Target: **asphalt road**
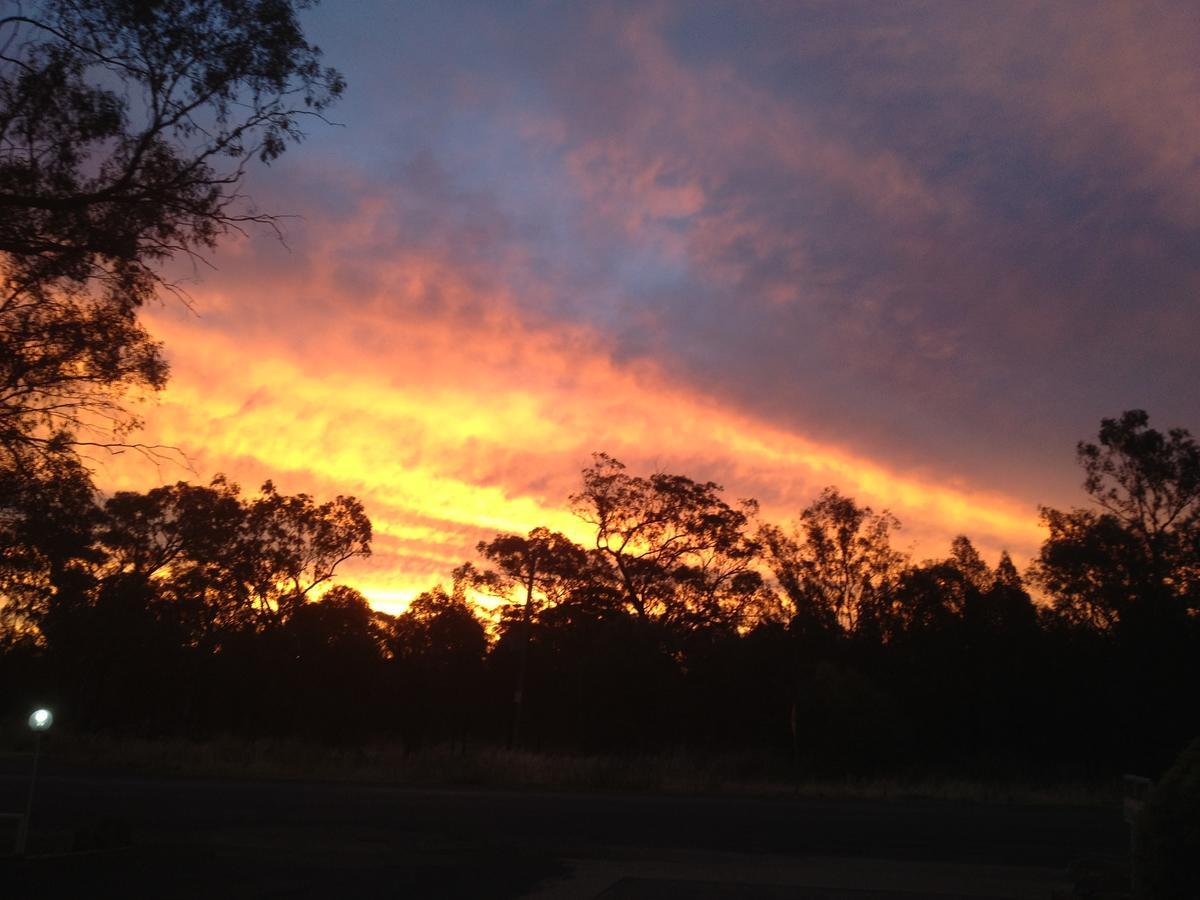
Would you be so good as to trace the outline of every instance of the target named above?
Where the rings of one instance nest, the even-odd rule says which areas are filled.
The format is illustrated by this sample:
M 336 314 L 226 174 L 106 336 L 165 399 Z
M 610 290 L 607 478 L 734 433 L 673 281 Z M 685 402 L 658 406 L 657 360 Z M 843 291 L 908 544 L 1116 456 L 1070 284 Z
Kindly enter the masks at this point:
M 726 795 L 536 792 L 475 789 L 418 789 L 379 785 L 171 778 L 95 773 L 48 773 L 38 781 L 32 849 L 44 855 L 23 861 L 0 859 L 0 897 L 522 897 L 559 886 L 557 896 L 649 897 L 654 896 L 818 896 L 810 893 L 772 893 L 677 877 L 718 858 L 732 861 L 729 870 L 759 871 L 768 859 L 780 865 L 781 879 L 815 877 L 785 874 L 790 862 L 821 860 L 827 884 L 840 867 L 861 869 L 860 861 L 890 861 L 911 871 L 928 871 L 933 864 L 965 872 L 991 867 L 1063 872 L 1071 861 L 1095 855 L 1121 856 L 1127 838 L 1117 810 L 1063 807 L 995 806 L 927 801 L 882 802 Z M 13 773 L 0 776 L 0 813 L 23 807 L 24 779 Z M 571 894 L 572 872 L 581 866 L 594 868 L 594 892 Z M 641 860 L 638 878 L 609 878 L 615 860 Z M 677 864 L 665 875 L 645 862 L 674 858 Z M 96 848 L 93 852 L 57 854 L 71 845 Z M 852 891 L 821 896 L 870 896 Z M 887 896 L 952 896 L 908 893 Z

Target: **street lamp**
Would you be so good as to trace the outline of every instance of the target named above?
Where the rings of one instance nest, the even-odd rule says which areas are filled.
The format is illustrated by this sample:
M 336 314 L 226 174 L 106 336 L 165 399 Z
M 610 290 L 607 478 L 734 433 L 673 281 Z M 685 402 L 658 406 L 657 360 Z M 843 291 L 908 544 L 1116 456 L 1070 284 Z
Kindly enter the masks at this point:
M 30 728 L 37 733 L 43 732 L 49 729 L 53 722 L 53 715 L 51 711 L 43 708 L 34 711 L 30 716 L 28 722 Z
M 40 746 L 42 733 L 48 730 L 53 722 L 53 715 L 50 710 L 43 708 L 38 708 L 29 716 L 28 723 L 35 736 L 34 752 L 25 813 L 22 819 L 17 842 L 17 855 L 20 857 L 25 855 L 33 805 L 40 750 Z

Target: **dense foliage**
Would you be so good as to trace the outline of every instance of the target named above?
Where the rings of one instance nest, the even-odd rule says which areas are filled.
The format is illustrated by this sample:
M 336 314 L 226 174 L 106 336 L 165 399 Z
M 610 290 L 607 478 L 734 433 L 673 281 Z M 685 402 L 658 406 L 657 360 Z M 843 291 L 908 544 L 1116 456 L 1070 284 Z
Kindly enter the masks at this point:
M 42 0 L 0 17 L 0 466 L 30 452 L 67 454 L 81 442 L 106 444 L 125 440 L 138 422 L 128 402 L 133 393 L 161 389 L 168 374 L 161 348 L 139 322 L 138 311 L 163 285 L 159 266 L 168 260 L 212 249 L 223 233 L 272 218 L 251 208 L 237 188 L 251 160 L 271 161 L 302 136 L 301 122 L 320 113 L 344 90 L 341 75 L 320 65 L 320 51 L 305 40 L 295 16 L 302 0 Z
M 597 455 L 572 503 L 595 535 L 590 548 L 543 528 L 480 543 L 478 559 L 455 570 L 453 584 L 423 593 L 398 617 L 374 611 L 356 590 L 330 584 L 342 562 L 369 552 L 370 524 L 357 500 L 281 496 L 269 482 L 252 498 L 221 478 L 206 486 L 179 484 L 94 501 L 85 472 L 36 469 L 13 485 L 3 521 L 3 678 L 6 712 L 16 715 L 34 700 L 53 702 L 75 726 L 148 734 L 293 734 L 340 740 L 395 736 L 413 748 L 440 742 L 508 742 L 550 750 L 640 752 L 685 746 L 701 749 L 754 748 L 818 771 L 856 771 L 918 765 L 1037 771 L 1160 770 L 1196 730 L 1192 700 L 1199 670 L 1197 447 L 1185 430 L 1159 435 L 1141 412 L 1103 422 L 1098 445 L 1080 445 L 1087 490 L 1101 510 L 1044 511 L 1050 534 L 1024 580 L 1006 553 L 991 567 L 962 535 L 943 558 L 914 562 L 891 545 L 900 523 L 828 488 L 787 528 L 759 522 L 753 504 L 727 505 L 719 486 L 665 473 L 635 477 L 611 457 Z M 490 617 L 475 600 L 487 596 L 501 603 Z

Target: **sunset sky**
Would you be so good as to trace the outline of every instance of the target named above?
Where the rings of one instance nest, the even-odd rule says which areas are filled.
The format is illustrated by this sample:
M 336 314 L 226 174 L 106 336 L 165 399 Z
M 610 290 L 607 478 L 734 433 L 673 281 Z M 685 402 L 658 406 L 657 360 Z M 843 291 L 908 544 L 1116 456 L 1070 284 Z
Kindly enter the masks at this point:
M 195 311 L 169 301 L 148 315 L 174 366 L 169 389 L 143 409 L 146 440 L 182 447 L 195 471 L 122 457 L 103 463 L 97 477 L 109 489 L 228 474 L 250 491 L 269 476 L 284 491 L 361 497 L 376 527 L 375 555 L 345 573 L 378 607 L 393 611 L 471 556 L 477 540 L 542 525 L 587 537 L 565 505 L 593 451 L 608 451 L 639 474 L 661 469 L 725 484 L 729 498 L 757 497 L 768 520 L 786 523 L 827 484 L 902 519 L 901 543 L 921 559 L 945 553 L 954 534 L 968 533 L 991 563 L 1007 547 L 1022 566 L 1040 543 L 1037 506 L 1082 504 L 1074 442 L 1094 436 L 1101 418 L 1144 407 L 1155 426 L 1200 426 L 1200 6 L 1183 3 L 409 3 L 329 1 L 304 17 L 310 36 L 350 83 L 328 126 L 311 122 L 309 139 L 244 185 L 258 208 L 284 214 L 285 244 L 267 231 L 225 241 L 207 269 L 178 269 Z

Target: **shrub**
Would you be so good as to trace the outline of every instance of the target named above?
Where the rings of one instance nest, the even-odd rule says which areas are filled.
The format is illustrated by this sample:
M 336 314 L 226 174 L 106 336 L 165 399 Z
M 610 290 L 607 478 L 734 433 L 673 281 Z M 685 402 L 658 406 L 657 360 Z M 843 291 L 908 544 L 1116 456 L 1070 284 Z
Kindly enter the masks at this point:
M 801 683 L 796 709 L 797 727 L 801 755 L 818 774 L 858 773 L 894 769 L 905 757 L 905 723 L 892 698 L 873 681 L 856 670 L 821 661 L 806 681 Z
M 1200 738 L 1197 738 L 1179 757 L 1151 793 L 1137 824 L 1134 865 L 1139 898 L 1146 900 L 1193 900 L 1200 897 Z

